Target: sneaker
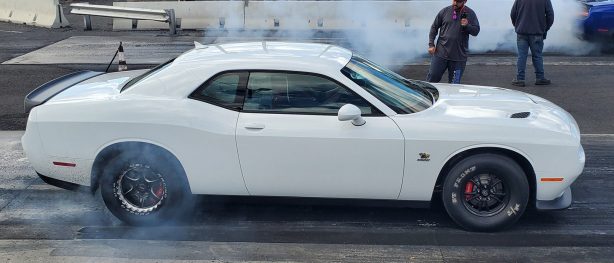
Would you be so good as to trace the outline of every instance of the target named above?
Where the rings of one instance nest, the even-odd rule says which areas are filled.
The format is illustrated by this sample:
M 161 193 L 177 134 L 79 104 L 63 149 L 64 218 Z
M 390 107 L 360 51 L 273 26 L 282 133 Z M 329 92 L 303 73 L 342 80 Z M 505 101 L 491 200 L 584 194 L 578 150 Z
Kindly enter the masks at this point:
M 524 80 L 520 80 L 514 79 L 511 84 L 515 86 L 521 87 L 525 87 L 525 82 Z
M 551 84 L 551 81 L 549 79 L 545 79 L 545 78 L 543 79 L 538 79 L 535 81 L 535 85 L 547 85 Z

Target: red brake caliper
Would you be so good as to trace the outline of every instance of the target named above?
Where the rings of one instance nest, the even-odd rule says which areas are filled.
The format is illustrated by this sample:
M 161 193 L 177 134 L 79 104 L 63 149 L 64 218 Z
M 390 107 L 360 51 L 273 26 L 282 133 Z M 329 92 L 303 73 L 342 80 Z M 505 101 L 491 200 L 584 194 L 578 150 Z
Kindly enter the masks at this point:
M 474 185 L 472 181 L 468 181 L 465 187 L 465 196 L 466 200 L 469 200 L 472 196 L 473 191 L 473 187 Z

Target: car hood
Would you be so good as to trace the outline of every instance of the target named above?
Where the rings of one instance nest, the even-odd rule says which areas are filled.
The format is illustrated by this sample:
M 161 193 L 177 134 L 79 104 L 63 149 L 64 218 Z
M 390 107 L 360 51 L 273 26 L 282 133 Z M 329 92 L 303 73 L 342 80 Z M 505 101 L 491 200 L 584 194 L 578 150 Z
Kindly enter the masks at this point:
M 49 100 L 49 103 L 70 101 L 77 100 L 98 100 L 110 98 L 119 94 L 122 86 L 132 78 L 143 73 L 148 70 L 134 70 L 132 71 L 127 71 L 103 74 L 86 80 L 75 85 L 58 94 Z
M 435 138 L 439 136 L 443 137 L 450 131 L 455 130 L 467 134 L 474 134 L 479 137 L 485 133 L 475 131 L 488 131 L 487 134 L 499 134 L 503 131 L 529 135 L 538 131 L 546 131 L 571 135 L 579 141 L 579 131 L 577 123 L 569 113 L 553 103 L 540 97 L 519 91 L 494 87 L 433 83 L 439 92 L 439 97 L 435 104 L 428 109 L 417 113 L 396 115 L 392 117 L 403 130 L 412 131 L 422 134 L 429 134 Z
M 536 102 L 530 98 L 528 93 L 502 88 L 481 86 L 467 85 L 439 84 L 437 83 L 433 85 L 439 90 L 439 98 L 434 107 L 445 108 L 448 114 L 460 117 L 508 118 L 515 113 L 531 111 L 538 106 Z
M 614 5 L 614 2 L 612 1 L 605 1 L 603 2 L 585 2 L 584 4 L 588 6 L 594 7 L 595 6 L 601 6 L 610 5 Z

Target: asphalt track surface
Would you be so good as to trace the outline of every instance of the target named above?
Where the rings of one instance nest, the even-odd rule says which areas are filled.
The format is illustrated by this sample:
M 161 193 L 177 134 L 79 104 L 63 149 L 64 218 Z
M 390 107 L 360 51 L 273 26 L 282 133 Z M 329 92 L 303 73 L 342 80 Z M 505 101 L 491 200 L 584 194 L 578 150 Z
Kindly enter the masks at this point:
M 276 261 L 324 262 L 338 261 L 349 262 L 447 262 L 462 261 L 485 262 L 542 262 L 565 261 L 588 262 L 610 262 L 614 252 L 611 248 L 614 243 L 614 204 L 612 156 L 614 148 L 614 136 L 594 135 L 582 137 L 588 160 L 583 174 L 572 186 L 574 201 L 571 208 L 563 211 L 539 212 L 529 209 L 513 228 L 499 233 L 474 233 L 461 230 L 450 220 L 441 208 L 419 209 L 382 204 L 374 205 L 355 201 L 319 204 L 313 200 L 272 198 L 200 197 L 186 216 L 166 226 L 152 227 L 130 227 L 117 222 L 106 212 L 100 199 L 87 193 L 67 191 L 46 184 L 36 176 L 22 152 L 19 139 L 23 132 L 3 131 L 0 137 L 0 260 L 27 260 L 35 258 L 56 261 L 146 259 L 165 260 Z
M 23 96 L 37 86 L 51 79 L 79 69 L 105 69 L 105 64 L 91 65 L 0 65 L 0 131 L 0 155 L 0 260 L 59 262 L 105 261 L 112 262 L 203 260 L 216 262 L 237 261 L 366 262 L 450 262 L 461 261 L 484 262 L 556 262 L 565 261 L 588 262 L 611 262 L 614 257 L 614 179 L 614 135 L 614 109 L 614 67 L 610 65 L 564 63 L 545 67 L 554 85 L 542 87 L 529 85 L 521 90 L 544 97 L 562 106 L 575 116 L 581 127 L 587 162 L 584 172 L 572 186 L 574 201 L 571 208 L 563 211 L 541 212 L 529 210 L 513 228 L 499 233 L 473 233 L 460 230 L 437 205 L 429 209 L 407 208 L 384 204 L 372 205 L 361 202 L 314 204 L 313 200 L 215 197 L 201 198 L 186 217 L 167 226 L 138 228 L 122 225 L 109 216 L 100 200 L 87 193 L 66 191 L 46 184 L 37 177 L 23 154 L 19 141 L 27 116 L 21 112 Z M 4 61 L 59 41 L 76 34 L 74 29 L 61 32 L 0 23 L 0 30 L 23 33 L 0 32 L 3 47 L 0 51 L 0 60 Z M 513 88 L 509 83 L 513 77 L 514 67 L 497 62 L 502 55 L 490 55 L 480 58 L 494 63 L 469 65 L 464 79 L 465 83 Z M 428 68 L 424 64 L 396 68 L 403 76 L 423 80 Z M 77 32 L 83 34 L 120 36 L 126 32 Z M 592 57 L 569 57 L 569 61 L 593 60 Z M 599 60 L 612 61 L 612 54 L 600 55 Z M 152 65 L 132 65 L 131 69 L 147 67 Z

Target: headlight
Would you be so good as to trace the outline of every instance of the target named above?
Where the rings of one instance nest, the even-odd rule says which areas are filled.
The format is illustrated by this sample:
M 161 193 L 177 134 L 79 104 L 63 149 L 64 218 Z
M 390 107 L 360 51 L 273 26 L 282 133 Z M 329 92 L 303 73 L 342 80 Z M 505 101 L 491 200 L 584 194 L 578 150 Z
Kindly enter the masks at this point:
M 590 9 L 586 6 L 585 6 L 580 15 L 582 18 L 586 18 L 590 15 L 589 14 Z

